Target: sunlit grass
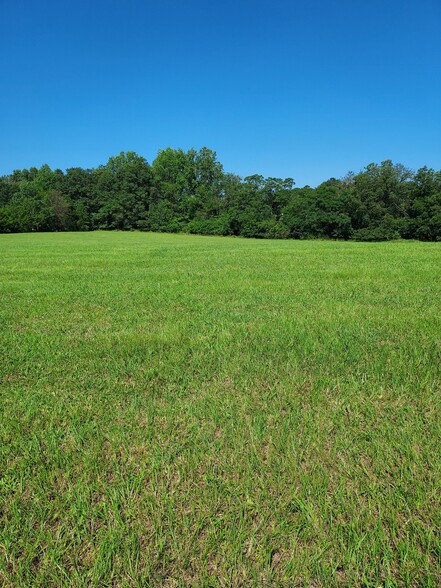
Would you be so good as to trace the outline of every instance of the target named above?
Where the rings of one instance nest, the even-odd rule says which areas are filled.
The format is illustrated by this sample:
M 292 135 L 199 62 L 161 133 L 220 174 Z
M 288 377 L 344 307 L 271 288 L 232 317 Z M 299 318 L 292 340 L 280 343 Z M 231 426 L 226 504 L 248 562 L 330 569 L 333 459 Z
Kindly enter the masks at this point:
M 0 521 L 0 584 L 14 586 L 440 586 L 440 465 L 441 245 L 410 242 L 374 244 L 315 241 L 265 241 L 173 235 L 98 232 L 83 234 L 0 235 L 0 384 L 1 388 Z

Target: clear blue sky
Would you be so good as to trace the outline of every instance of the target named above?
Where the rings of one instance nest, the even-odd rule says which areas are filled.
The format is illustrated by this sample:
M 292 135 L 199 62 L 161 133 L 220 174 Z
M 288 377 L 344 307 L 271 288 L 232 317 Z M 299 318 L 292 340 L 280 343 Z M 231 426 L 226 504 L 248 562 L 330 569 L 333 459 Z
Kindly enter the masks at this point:
M 223 0 L 218 2 L 197 0 L 162 0 L 154 2 L 138 0 L 0 0 L 0 42 L 1 74 L 0 105 L 0 175 L 16 169 L 47 163 L 53 168 L 94 167 L 121 151 L 134 150 L 152 161 L 160 147 L 208 147 L 216 151 L 226 170 L 245 175 L 260 173 L 266 176 L 294 177 L 298 185 L 314 185 L 332 176 L 340 177 L 350 170 L 357 171 L 369 163 L 390 159 L 414 168 L 426 165 L 441 169 L 441 0 Z

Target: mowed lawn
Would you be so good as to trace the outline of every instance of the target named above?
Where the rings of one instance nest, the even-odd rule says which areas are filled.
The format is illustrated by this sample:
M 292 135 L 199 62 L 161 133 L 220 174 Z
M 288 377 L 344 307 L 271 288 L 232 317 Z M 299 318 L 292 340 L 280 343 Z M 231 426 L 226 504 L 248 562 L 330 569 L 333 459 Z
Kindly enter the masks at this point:
M 321 241 L 267 241 L 165 234 L 98 232 L 85 233 L 0 235 L 0 477 L 0 584 L 6 586 L 181 587 L 230 586 L 347 587 L 440 586 L 440 541 L 441 243 L 398 242 L 375 244 Z

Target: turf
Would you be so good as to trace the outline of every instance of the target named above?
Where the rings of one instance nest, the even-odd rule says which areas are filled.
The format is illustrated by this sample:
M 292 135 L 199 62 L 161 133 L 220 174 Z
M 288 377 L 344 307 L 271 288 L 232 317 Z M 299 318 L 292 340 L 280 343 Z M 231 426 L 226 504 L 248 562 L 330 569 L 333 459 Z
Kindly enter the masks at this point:
M 1 415 L 0 482 L 0 584 L 7 586 L 306 586 L 440 586 L 440 466 L 441 244 L 409 242 L 378 244 L 313 241 L 267 241 L 176 235 L 95 232 L 85 233 L 0 235 L 0 354 Z

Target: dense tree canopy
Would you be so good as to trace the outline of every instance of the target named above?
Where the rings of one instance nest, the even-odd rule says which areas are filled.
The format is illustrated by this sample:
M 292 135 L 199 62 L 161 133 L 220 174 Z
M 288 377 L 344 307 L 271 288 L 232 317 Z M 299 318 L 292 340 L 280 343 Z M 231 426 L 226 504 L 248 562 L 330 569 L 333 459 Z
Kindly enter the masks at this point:
M 316 187 L 294 188 L 294 180 L 254 175 L 243 178 L 224 171 L 214 152 L 204 147 L 198 151 L 167 148 L 160 151 L 151 166 L 143 157 L 131 151 L 109 158 L 108 163 L 95 169 L 69 168 L 66 172 L 43 165 L 40 169 L 18 170 L 0 178 L 0 232 L 57 231 L 106 229 L 163 231 L 268 238 L 320 238 L 369 240 L 387 240 L 399 238 L 427 240 L 441 240 L 441 172 L 425 167 L 415 172 L 388 160 L 379 164 L 370 164 L 358 174 L 351 173 L 341 180 L 333 178 Z

